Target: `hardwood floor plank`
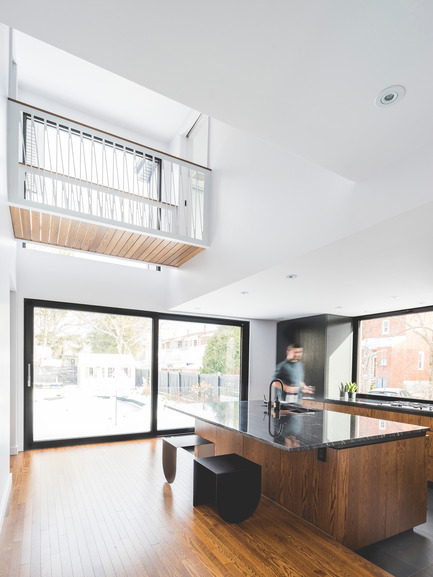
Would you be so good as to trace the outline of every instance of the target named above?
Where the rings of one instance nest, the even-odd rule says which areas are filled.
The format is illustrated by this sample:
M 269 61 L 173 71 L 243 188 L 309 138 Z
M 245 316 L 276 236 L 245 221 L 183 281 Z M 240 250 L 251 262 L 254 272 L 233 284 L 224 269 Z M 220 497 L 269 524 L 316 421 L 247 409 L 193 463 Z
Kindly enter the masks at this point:
M 12 459 L 13 485 L 0 540 L 0 577 L 192 577 L 277 577 L 289 575 L 293 577 L 387 577 L 387 573 L 336 542 L 316 528 L 263 497 L 254 515 L 240 524 L 223 523 L 212 505 L 192 506 L 192 490 L 193 460 L 185 451 L 179 451 L 177 477 L 172 486 L 165 482 L 161 464 L 161 439 L 146 440 L 33 451 L 21 453 Z
M 59 542 L 60 558 L 62 569 L 62 573 L 63 577 L 74 577 L 69 549 L 69 545 L 67 537 L 64 533 L 63 535 L 60 535 Z
M 20 568 L 19 577 L 30 577 L 30 564 L 26 564 L 28 565 L 21 565 Z
M 32 518 L 31 514 L 32 504 L 31 497 L 25 508 L 25 512 L 23 526 L 23 530 L 21 550 L 21 564 L 30 564 L 31 558 L 32 527 Z
M 12 544 L 12 547 L 9 566 L 8 570 L 10 575 L 14 575 L 18 576 L 20 572 L 21 545 L 18 541 Z
M 54 576 L 59 577 L 63 577 L 61 561 L 60 553 L 55 553 L 57 554 L 52 555 L 50 561 L 51 561 L 52 575 L 54 577 Z
M 49 540 L 49 533 L 47 529 L 41 531 L 41 575 L 52 575 L 51 568 L 51 554 Z

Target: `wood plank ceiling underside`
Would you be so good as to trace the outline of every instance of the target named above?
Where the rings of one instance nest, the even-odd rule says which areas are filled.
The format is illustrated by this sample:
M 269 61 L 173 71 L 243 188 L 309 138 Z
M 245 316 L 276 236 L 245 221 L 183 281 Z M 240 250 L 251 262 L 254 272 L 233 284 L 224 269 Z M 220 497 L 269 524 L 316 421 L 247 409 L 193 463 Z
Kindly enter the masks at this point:
M 135 233 L 52 214 L 10 206 L 12 222 L 15 237 L 24 241 L 32 241 L 62 248 L 66 248 L 146 262 L 164 266 L 179 267 L 205 249 L 143 234 Z

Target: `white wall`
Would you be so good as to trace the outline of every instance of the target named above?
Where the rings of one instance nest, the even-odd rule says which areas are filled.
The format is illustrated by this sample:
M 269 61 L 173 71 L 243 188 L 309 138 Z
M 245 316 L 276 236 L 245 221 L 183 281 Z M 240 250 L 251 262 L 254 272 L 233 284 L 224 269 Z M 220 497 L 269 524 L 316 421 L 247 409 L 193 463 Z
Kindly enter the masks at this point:
M 351 322 L 343 323 L 330 323 L 327 328 L 327 340 L 326 344 L 327 350 L 327 358 L 325 380 L 325 397 L 330 398 L 339 398 L 339 387 L 341 382 L 345 383 L 352 380 L 352 373 L 353 335 Z
M 7 170 L 6 153 L 7 99 L 8 75 L 9 35 L 7 27 L 0 25 L 0 529 L 3 522 L 9 493 L 11 485 L 10 464 L 10 368 L 10 290 L 15 284 L 14 250 L 15 245 L 12 239 L 12 233 L 7 202 Z
M 67 118 L 71 120 L 85 124 L 92 127 L 129 140 L 148 147 L 153 148 L 162 152 L 169 152 L 169 146 L 161 141 L 151 137 L 133 131 L 112 123 L 112 122 L 93 116 L 80 110 L 74 109 L 59 102 L 55 102 L 39 94 L 25 90 L 19 88 L 18 93 L 18 100 L 28 104 Z M 19 75 L 19 65 L 18 67 L 18 77 Z
M 276 335 L 277 335 L 276 322 L 272 321 L 254 320 L 250 322 L 250 369 L 249 400 L 263 400 L 263 395 L 268 396 L 269 384 L 274 373 L 275 367 Z
M 159 272 L 142 268 L 135 268 L 64 255 L 46 253 L 20 247 L 18 251 L 18 299 L 32 298 L 124 308 L 146 310 L 166 310 L 166 289 L 171 270 L 164 269 Z
M 18 453 L 19 444 L 18 435 L 18 422 L 17 418 L 18 410 L 18 390 L 17 386 L 18 380 L 18 368 L 22 363 L 22 355 L 18 353 L 18 341 L 19 333 L 17 307 L 17 298 L 16 290 L 10 292 L 10 356 L 11 360 L 10 371 L 10 454 L 14 455 Z

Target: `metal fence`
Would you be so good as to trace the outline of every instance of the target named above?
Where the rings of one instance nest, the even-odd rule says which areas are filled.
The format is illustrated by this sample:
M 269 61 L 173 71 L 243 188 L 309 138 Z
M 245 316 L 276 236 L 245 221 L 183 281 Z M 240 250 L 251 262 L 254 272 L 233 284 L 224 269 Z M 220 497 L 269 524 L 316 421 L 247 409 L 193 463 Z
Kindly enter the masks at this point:
M 164 395 L 168 398 L 189 400 L 194 401 L 203 400 L 220 400 L 226 398 L 235 399 L 239 399 L 240 389 L 240 380 L 239 375 L 227 375 L 191 373 L 175 371 L 158 371 L 158 388 L 159 394 Z M 150 392 L 150 370 L 146 369 L 136 369 L 136 386 L 139 387 L 143 386 L 148 387 Z
M 194 401 L 206 401 L 230 399 L 239 399 L 240 387 L 240 380 L 239 375 L 203 374 L 173 371 L 158 371 L 158 393 L 169 399 L 180 399 Z M 52 366 L 46 367 L 34 366 L 34 386 L 39 387 L 60 387 L 64 385 L 77 385 L 77 367 L 58 367 Z M 135 389 L 147 388 L 150 395 L 151 381 L 151 371 L 147 369 L 135 369 Z

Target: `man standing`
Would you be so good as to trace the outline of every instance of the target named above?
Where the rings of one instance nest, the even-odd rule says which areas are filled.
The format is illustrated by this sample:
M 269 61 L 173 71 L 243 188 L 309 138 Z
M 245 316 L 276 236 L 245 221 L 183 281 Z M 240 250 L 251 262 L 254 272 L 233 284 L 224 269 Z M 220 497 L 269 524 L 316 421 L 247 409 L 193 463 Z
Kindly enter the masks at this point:
M 277 395 L 281 402 L 300 402 L 302 398 L 302 393 L 313 394 L 315 388 L 307 387 L 304 381 L 305 375 L 304 366 L 301 360 L 303 352 L 303 346 L 297 343 L 293 343 L 286 348 L 286 359 L 277 365 L 273 378 L 280 379 L 283 383 L 283 391 L 279 382 L 274 382 L 273 385 L 277 390 Z

